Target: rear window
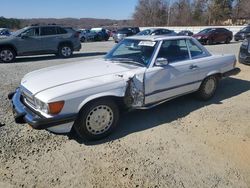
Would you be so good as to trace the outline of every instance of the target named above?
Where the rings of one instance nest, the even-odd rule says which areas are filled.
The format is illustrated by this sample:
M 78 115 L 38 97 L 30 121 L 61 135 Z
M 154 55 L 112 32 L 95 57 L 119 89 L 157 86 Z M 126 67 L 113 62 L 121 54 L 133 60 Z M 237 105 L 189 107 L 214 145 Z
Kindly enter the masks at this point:
M 52 35 L 56 35 L 57 34 L 57 30 L 56 27 L 41 27 L 41 36 Z

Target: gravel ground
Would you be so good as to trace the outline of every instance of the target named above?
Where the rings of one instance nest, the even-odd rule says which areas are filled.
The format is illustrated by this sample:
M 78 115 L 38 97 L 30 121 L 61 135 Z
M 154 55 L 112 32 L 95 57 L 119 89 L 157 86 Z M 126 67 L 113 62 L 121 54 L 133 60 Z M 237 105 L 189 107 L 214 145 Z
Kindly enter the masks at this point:
M 0 180 L 0 187 L 141 187 L 214 187 L 250 187 L 250 77 L 250 66 L 238 65 L 243 71 L 238 75 L 221 81 L 216 96 L 209 102 L 199 102 L 191 95 L 182 97 L 159 106 L 153 109 L 144 111 L 137 111 L 123 115 L 120 124 L 115 133 L 105 140 L 91 143 L 82 143 L 71 135 L 55 135 L 46 131 L 38 131 L 31 129 L 28 125 L 21 126 L 14 123 L 9 103 L 6 96 L 11 91 L 18 86 L 21 78 L 30 71 L 54 65 L 91 58 L 105 54 L 114 44 L 112 40 L 107 42 L 84 43 L 82 50 L 70 59 L 58 59 L 53 56 L 23 57 L 18 59 L 17 63 L 9 64 L 0 64 Z M 240 43 L 232 43 L 228 45 L 214 45 L 207 48 L 214 53 L 229 53 L 238 54 Z

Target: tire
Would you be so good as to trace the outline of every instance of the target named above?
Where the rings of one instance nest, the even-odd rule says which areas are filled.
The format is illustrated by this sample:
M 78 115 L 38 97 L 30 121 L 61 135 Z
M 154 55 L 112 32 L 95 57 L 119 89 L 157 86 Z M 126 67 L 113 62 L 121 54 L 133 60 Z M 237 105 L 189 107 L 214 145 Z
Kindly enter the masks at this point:
M 80 112 L 77 119 L 74 124 L 73 129 L 74 127 L 74 130 L 81 139 L 88 140 L 88 141 L 99 140 L 107 136 L 112 133 L 116 126 L 119 118 L 119 111 L 118 107 L 115 102 L 109 99 L 99 99 L 101 100 L 96 100 L 89 103 L 85 106 L 83 108 Z
M 85 36 L 84 38 L 83 36 L 80 40 L 82 43 L 85 42 L 86 42 Z
M 212 39 L 208 39 L 206 43 L 208 45 L 212 45 L 213 44 L 213 40 Z
M 231 40 L 232 39 L 228 37 L 225 42 L 225 44 L 229 44 Z
M 67 44 L 63 44 L 59 46 L 58 51 L 58 55 L 63 58 L 68 58 L 72 56 L 73 54 L 73 47 L 72 49 L 71 45 Z
M 210 76 L 206 78 L 205 78 L 202 83 L 198 91 L 197 90 L 197 95 L 199 99 L 206 101 L 212 98 L 214 95 L 216 91 L 218 83 L 218 78 L 215 76 Z
M 13 49 L 9 48 L 1 48 L 0 51 L 0 62 L 7 63 L 9 63 L 14 62 L 14 61 L 16 57 L 16 53 Z

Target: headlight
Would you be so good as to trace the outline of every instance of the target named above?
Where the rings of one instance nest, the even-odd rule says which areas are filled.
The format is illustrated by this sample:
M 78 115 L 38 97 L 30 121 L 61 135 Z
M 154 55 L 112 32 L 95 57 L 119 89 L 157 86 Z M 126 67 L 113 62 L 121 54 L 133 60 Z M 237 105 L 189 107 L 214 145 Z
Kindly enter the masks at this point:
M 63 108 L 64 104 L 64 101 L 60 101 L 48 103 L 48 104 L 43 102 L 36 98 L 35 97 L 35 102 L 36 108 L 44 113 L 54 115 L 59 114 Z
M 36 98 L 34 98 L 35 105 L 37 109 L 47 114 L 48 114 L 49 111 L 48 106 L 47 104 L 43 102 Z
M 242 46 L 248 46 L 248 40 L 246 39 L 242 42 Z

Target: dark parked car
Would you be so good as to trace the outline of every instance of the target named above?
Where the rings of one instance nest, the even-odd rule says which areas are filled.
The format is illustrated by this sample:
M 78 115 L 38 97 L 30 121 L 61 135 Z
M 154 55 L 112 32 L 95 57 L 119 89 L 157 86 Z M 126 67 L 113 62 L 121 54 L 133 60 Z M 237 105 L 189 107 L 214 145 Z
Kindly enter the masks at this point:
M 233 37 L 233 33 L 230 31 L 224 28 L 207 28 L 192 36 L 195 38 L 200 42 L 203 44 L 207 44 L 210 45 L 215 43 L 219 43 L 223 42 L 227 44 L 228 42 L 229 44 Z
M 74 51 L 79 51 L 81 48 L 81 44 L 79 38 L 79 34 L 74 29 L 70 28 L 64 28 L 59 26 L 51 25 L 46 26 L 32 26 L 26 27 L 13 33 L 8 37 L 0 38 L 0 61 L 6 63 L 14 61 L 16 56 L 29 55 L 53 54 L 57 54 L 61 57 L 66 58 L 71 57 Z
M 142 31 L 137 34 L 138 35 L 165 35 L 170 36 L 174 36 L 177 34 L 172 30 L 170 30 L 162 28 L 150 28 L 152 29 L 147 29 Z
M 193 36 L 194 34 L 194 33 L 188 30 L 185 30 L 181 31 L 176 35 L 181 36 Z
M 250 66 L 250 37 L 249 37 L 243 41 L 241 47 L 240 46 L 239 58 L 239 62 L 243 64 L 249 64 Z
M 235 41 L 243 40 L 247 38 L 248 35 L 250 35 L 250 25 L 244 28 L 238 32 L 236 33 L 234 37 Z
M 108 41 L 110 36 L 109 35 L 106 30 L 107 29 L 101 28 L 93 28 L 89 31 L 97 33 L 96 34 L 96 35 L 94 39 L 96 41 Z
M 125 27 L 123 28 L 122 28 L 118 30 L 117 31 L 114 35 L 113 33 L 113 38 L 116 43 L 120 41 L 124 38 L 130 36 L 132 36 L 140 32 L 140 29 L 137 27 Z
M 9 29 L 5 28 L 0 28 L 0 36 L 7 36 L 11 35 L 11 31 L 10 33 Z

